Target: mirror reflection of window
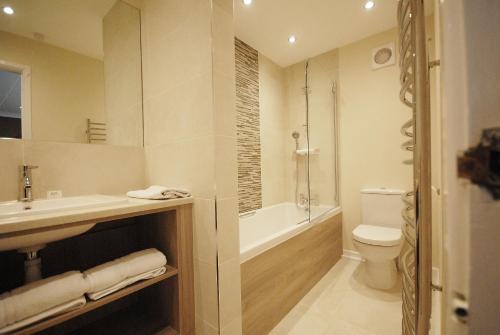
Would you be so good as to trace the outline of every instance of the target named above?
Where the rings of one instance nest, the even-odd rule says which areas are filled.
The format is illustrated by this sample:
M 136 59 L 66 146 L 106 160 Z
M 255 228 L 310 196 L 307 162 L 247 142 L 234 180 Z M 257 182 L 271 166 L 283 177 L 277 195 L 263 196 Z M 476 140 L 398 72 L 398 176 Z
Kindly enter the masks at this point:
M 21 113 L 21 74 L 4 70 L 0 70 L 0 138 L 22 138 Z

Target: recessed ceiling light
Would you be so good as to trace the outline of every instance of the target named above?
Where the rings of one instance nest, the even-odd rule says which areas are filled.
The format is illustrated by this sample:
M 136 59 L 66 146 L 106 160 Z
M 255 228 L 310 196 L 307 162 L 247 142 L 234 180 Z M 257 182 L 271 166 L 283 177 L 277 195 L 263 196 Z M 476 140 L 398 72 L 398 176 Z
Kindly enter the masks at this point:
M 289 36 L 288 41 L 290 44 L 294 44 L 296 41 L 296 37 L 294 35 L 290 35 L 292 36 Z
M 244 5 L 249 6 L 252 4 L 252 0 L 243 0 Z
M 364 8 L 367 10 L 372 10 L 370 9 L 374 8 L 375 4 L 374 1 L 368 1 L 364 4 Z
M 8 15 L 13 15 L 14 13 L 14 11 L 12 7 L 8 6 L 4 6 L 3 8 L 3 12 Z

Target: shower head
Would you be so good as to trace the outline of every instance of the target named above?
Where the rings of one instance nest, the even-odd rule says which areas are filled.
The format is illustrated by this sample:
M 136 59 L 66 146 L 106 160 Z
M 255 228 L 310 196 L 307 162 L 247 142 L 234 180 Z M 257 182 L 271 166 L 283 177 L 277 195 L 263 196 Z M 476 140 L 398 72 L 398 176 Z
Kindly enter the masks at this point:
M 293 132 L 292 133 L 292 137 L 296 140 L 300 137 L 300 133 L 296 131 L 295 131 Z

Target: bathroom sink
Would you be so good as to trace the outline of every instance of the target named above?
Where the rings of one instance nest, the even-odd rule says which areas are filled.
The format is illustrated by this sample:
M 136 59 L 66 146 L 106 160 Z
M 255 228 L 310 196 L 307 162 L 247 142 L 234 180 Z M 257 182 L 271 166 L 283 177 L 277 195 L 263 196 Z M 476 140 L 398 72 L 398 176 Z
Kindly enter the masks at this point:
M 25 203 L 17 201 L 0 203 L 0 220 L 16 217 L 21 217 L 56 212 L 106 206 L 127 202 L 127 199 L 118 197 L 102 195 L 90 195 L 86 196 L 81 196 L 52 199 L 45 199 L 35 200 L 30 203 L 31 209 L 24 209 Z
M 91 195 L 87 196 L 82 196 L 53 199 L 47 199 L 35 200 L 30 203 L 31 209 L 24 209 L 24 203 L 16 201 L 0 203 L 0 225 L 3 220 L 26 217 L 32 215 L 48 214 L 83 209 L 88 209 L 115 205 L 128 202 L 126 198 L 101 195 Z M 11 250 L 16 249 L 20 251 L 29 251 L 42 249 L 45 244 L 81 234 L 92 228 L 94 224 L 79 225 L 66 227 L 57 229 L 41 231 L 29 231 L 24 234 L 17 234 L 4 237 L 0 237 L 0 251 Z

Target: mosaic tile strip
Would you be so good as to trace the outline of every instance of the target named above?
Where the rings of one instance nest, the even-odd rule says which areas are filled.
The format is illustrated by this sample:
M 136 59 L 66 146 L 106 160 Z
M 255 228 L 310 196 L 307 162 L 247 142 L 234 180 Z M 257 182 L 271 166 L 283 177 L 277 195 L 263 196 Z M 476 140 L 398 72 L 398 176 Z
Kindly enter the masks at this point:
M 260 135 L 259 92 L 259 81 L 258 52 L 250 46 L 236 38 L 235 43 L 236 77 L 236 101 L 237 125 L 238 180 L 239 213 L 242 213 L 262 208 L 261 160 Z

